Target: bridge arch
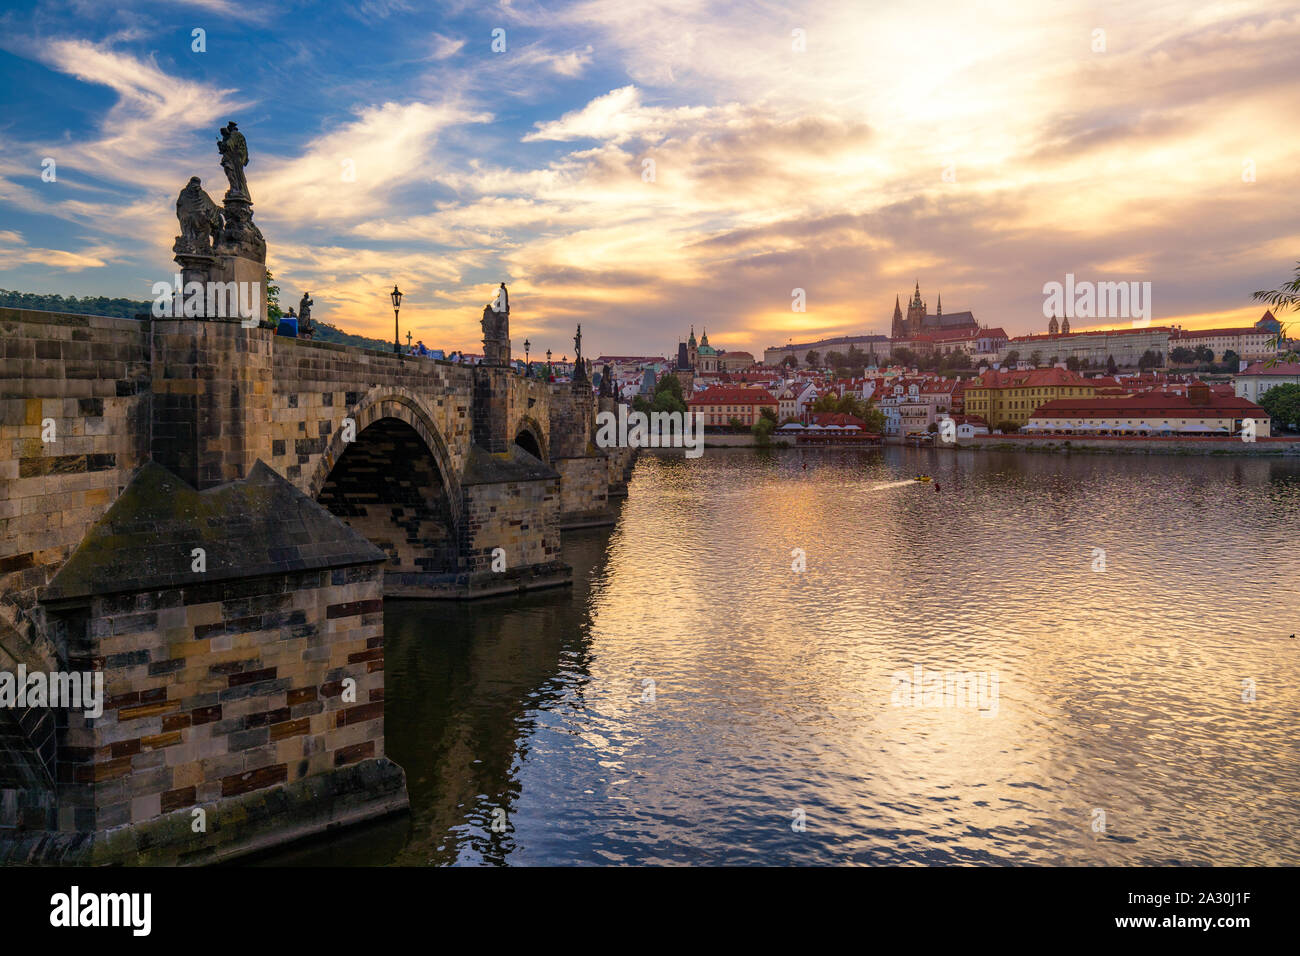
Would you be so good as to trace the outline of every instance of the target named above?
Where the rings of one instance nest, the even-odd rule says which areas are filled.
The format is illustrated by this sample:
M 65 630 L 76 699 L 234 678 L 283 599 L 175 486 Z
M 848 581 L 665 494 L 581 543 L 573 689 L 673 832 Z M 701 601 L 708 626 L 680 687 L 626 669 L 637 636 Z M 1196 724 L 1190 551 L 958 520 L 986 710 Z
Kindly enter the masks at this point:
M 310 487 L 312 497 L 390 556 L 386 571 L 390 574 L 448 573 L 458 568 L 458 532 L 461 508 L 459 482 L 450 454 L 428 412 L 415 396 L 392 391 L 374 391 L 348 412 L 356 431 L 345 435 L 346 422 L 334 431 L 330 445 L 312 477 Z
M 355 424 L 354 439 L 358 439 L 367 428 L 382 418 L 395 419 L 411 427 L 423 440 L 438 469 L 452 506 L 453 512 L 458 519 L 460 508 L 460 492 L 459 475 L 447 446 L 423 401 L 412 391 L 399 387 L 371 389 L 348 414 Z M 349 443 L 343 427 L 333 429 L 327 448 L 318 462 L 307 490 L 310 497 L 317 498 L 335 467 L 347 450 Z
M 549 454 L 546 442 L 546 433 L 535 419 L 530 416 L 522 416 L 516 425 L 514 443 L 545 463 L 549 463 Z

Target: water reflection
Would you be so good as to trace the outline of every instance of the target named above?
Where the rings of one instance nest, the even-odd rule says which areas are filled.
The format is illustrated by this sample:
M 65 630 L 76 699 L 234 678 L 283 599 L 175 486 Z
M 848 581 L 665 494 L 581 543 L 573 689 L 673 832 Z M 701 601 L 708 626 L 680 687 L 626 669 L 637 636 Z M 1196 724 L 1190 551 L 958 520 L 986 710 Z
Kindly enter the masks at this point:
M 1300 566 L 1293 544 L 1300 520 L 1300 462 L 955 453 L 889 447 L 883 450 L 711 451 L 700 460 L 647 456 L 638 463 L 617 528 L 564 536 L 577 583 L 572 590 L 468 605 L 387 603 L 387 752 L 408 770 L 412 815 L 276 856 L 273 863 L 1036 863 L 1040 864 L 1300 863 L 1291 821 L 1300 805 L 1300 667 L 1293 593 Z M 954 707 L 901 707 L 891 704 L 891 675 L 914 668 L 998 673 L 1000 699 L 996 718 Z M 790 827 L 799 809 L 807 816 L 805 833 Z M 1254 681 L 1256 700 L 1242 701 L 1246 679 Z M 904 479 L 931 474 L 940 488 Z M 807 570 L 790 570 L 802 550 Z

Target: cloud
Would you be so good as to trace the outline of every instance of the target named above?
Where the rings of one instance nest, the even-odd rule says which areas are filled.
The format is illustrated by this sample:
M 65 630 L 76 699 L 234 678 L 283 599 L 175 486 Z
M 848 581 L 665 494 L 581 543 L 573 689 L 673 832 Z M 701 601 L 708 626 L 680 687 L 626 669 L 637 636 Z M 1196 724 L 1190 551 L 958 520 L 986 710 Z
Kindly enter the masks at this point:
M 32 264 L 49 266 L 65 272 L 77 272 L 87 269 L 104 267 L 112 261 L 122 258 L 120 251 L 108 245 L 91 245 L 79 252 L 34 247 L 28 246 L 23 236 L 18 231 L 6 230 L 0 232 L 0 254 L 9 265 Z
M 366 216 L 397 212 L 402 204 L 395 198 L 404 190 L 434 181 L 442 164 L 434 149 L 439 133 L 452 125 L 488 122 L 490 114 L 471 112 L 451 104 L 405 103 L 390 102 L 360 110 L 355 119 L 340 125 L 308 142 L 300 155 L 292 158 L 268 158 L 255 178 L 250 163 L 250 185 L 256 201 L 265 205 L 266 215 L 282 222 L 299 223 L 334 221 L 354 222 Z
M 435 33 L 431 35 L 432 50 L 431 59 L 442 60 L 450 58 L 460 51 L 465 45 L 465 39 L 455 39 Z

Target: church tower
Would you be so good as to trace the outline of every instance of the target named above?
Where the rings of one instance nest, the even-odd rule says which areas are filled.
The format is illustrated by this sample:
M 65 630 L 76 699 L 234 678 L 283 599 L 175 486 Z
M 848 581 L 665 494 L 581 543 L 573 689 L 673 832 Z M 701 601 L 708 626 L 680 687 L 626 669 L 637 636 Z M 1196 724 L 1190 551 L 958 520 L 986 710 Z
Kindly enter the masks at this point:
M 1053 315 L 1049 321 L 1048 334 L 1054 336 L 1059 333 L 1058 319 Z
M 896 295 L 896 301 L 891 330 L 891 338 L 898 339 L 902 339 L 907 338 L 902 315 L 899 296 Z
M 923 331 L 926 312 L 926 306 L 921 298 L 919 290 L 919 281 L 917 281 L 913 297 L 909 305 L 906 320 L 906 328 L 908 337 L 919 334 Z
M 1068 316 L 1067 316 L 1062 319 L 1061 324 L 1061 334 L 1069 334 L 1070 330 Z

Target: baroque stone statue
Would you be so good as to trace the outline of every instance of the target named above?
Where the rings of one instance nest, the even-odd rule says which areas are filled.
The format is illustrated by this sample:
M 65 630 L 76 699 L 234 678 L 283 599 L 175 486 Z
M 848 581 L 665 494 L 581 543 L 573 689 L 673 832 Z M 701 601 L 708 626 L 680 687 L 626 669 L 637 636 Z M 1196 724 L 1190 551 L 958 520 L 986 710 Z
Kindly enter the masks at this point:
M 212 253 L 214 240 L 219 236 L 222 228 L 222 210 L 202 188 L 200 177 L 193 176 L 179 194 L 176 203 L 176 212 L 182 234 L 177 237 L 173 251 L 181 254 L 208 255 Z
M 300 301 L 298 311 L 298 316 L 303 323 L 309 322 L 311 315 L 311 308 L 315 301 L 310 298 L 309 293 L 304 293 Z
M 251 201 L 244 169 L 249 163 L 249 159 L 246 140 L 234 121 L 230 121 L 221 131 L 221 138 L 217 143 L 221 157 L 221 163 L 229 182 L 228 196 L 242 197 Z

